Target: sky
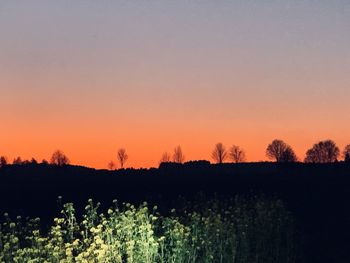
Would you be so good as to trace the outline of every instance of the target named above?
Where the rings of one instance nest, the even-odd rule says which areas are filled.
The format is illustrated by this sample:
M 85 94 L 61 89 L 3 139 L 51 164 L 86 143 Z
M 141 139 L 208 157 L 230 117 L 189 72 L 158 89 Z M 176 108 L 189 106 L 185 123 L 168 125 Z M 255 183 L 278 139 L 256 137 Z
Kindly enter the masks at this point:
M 302 1 L 256 0 L 209 1 L 205 0 L 122 1 L 116 0 L 78 0 L 42 1 L 0 0 L 0 107 L 1 111 L 0 144 L 0 155 L 5 155 L 11 160 L 18 155 L 24 158 L 49 159 L 54 150 L 61 149 L 73 163 L 98 168 L 106 168 L 109 160 L 115 160 L 118 148 L 125 148 L 129 156 L 126 166 L 135 168 L 157 166 L 163 152 L 172 153 L 177 144 L 181 146 L 187 160 L 211 159 L 211 151 L 216 143 L 221 142 L 228 147 L 234 144 L 242 147 L 246 152 L 248 161 L 268 160 L 265 154 L 266 146 L 274 139 L 282 139 L 293 147 L 299 158 L 303 160 L 306 150 L 319 140 L 333 139 L 341 149 L 350 142 L 349 102 L 350 94 L 350 0 L 306 0 Z

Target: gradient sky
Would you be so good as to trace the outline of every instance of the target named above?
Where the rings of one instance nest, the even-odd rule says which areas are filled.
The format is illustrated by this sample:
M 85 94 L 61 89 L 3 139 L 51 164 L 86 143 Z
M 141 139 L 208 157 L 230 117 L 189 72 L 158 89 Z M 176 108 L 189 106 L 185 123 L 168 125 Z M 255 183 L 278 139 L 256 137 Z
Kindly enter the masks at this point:
M 163 151 L 172 152 L 175 146 L 181 145 L 187 159 L 209 159 L 214 144 L 221 142 L 228 146 L 236 144 L 244 148 L 249 161 L 266 160 L 265 151 L 267 144 L 275 138 L 283 139 L 294 148 L 299 158 L 303 160 L 306 150 L 319 140 L 331 138 L 342 148 L 350 141 L 349 101 L 350 95 L 350 0 L 333 0 L 287 1 L 271 0 L 201 1 L 197 0 L 155 1 L 80 0 L 40 1 L 0 0 L 0 104 L 2 119 L 0 131 L 0 155 L 7 155 L 11 161 L 14 157 L 48 159 L 54 150 L 62 149 L 74 163 L 104 169 L 110 160 L 115 159 L 118 147 L 125 147 L 129 155 L 127 166 L 140 167 L 157 166 Z

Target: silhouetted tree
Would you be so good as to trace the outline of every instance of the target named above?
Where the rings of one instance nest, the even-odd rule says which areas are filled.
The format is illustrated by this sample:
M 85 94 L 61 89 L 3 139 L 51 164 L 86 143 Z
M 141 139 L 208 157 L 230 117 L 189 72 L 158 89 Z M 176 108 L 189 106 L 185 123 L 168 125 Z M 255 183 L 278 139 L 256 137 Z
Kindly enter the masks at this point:
M 51 158 L 50 160 L 50 164 L 58 166 L 64 166 L 69 164 L 70 162 L 68 158 L 62 151 L 58 150 L 53 153 Z
M 13 161 L 13 165 L 22 165 L 23 163 L 22 159 L 20 158 L 22 157 L 16 157 Z
M 271 144 L 269 144 L 266 150 L 266 154 L 268 158 L 273 159 L 277 162 L 284 162 L 289 161 L 296 160 L 296 157 L 291 147 L 283 141 L 282 140 L 274 139 Z
M 240 146 L 232 145 L 229 151 L 229 156 L 232 161 L 236 163 L 244 162 L 246 160 L 246 156 L 244 150 L 239 147 Z
M 345 158 L 344 156 L 344 161 L 348 163 L 349 161 L 350 163 L 350 153 L 346 153 Z
M 170 154 L 169 154 L 166 152 L 164 152 L 159 162 L 159 164 L 167 162 L 170 162 L 171 159 Z
M 125 149 L 124 148 L 120 148 L 118 151 L 117 156 L 118 161 L 119 161 L 121 169 L 122 168 L 124 168 L 124 165 L 127 160 L 128 160 L 128 156 Z
M 49 163 L 46 159 L 43 159 L 41 162 L 41 164 L 46 165 L 50 164 Z
M 345 146 L 343 153 L 344 161 L 346 162 L 350 162 L 350 144 L 349 144 Z
M 6 157 L 5 156 L 1 156 L 0 159 L 0 168 L 7 165 L 8 163 L 8 161 Z
M 287 146 L 287 147 L 282 153 L 281 157 L 279 161 L 282 162 L 297 162 L 298 159 L 293 149 L 288 145 Z
M 336 145 L 332 140 L 325 140 L 317 143 L 313 145 L 313 147 L 306 152 L 305 162 L 312 163 L 327 163 L 336 162 L 338 157 L 340 153 L 339 149 Z
M 225 148 L 223 144 L 221 143 L 217 143 L 215 146 L 213 151 L 212 152 L 212 158 L 213 158 L 215 162 L 220 164 L 224 162 L 227 157 L 227 153 Z
M 23 160 L 22 163 L 22 165 L 29 165 L 31 162 L 28 160 Z
M 32 158 L 30 162 L 32 164 L 38 164 L 37 160 L 34 158 Z
M 173 157 L 173 161 L 176 163 L 183 163 L 185 159 L 185 155 L 184 157 L 182 150 L 180 146 L 177 146 L 174 150 Z
M 116 166 L 116 164 L 111 160 L 108 164 L 108 169 L 111 170 L 115 170 Z

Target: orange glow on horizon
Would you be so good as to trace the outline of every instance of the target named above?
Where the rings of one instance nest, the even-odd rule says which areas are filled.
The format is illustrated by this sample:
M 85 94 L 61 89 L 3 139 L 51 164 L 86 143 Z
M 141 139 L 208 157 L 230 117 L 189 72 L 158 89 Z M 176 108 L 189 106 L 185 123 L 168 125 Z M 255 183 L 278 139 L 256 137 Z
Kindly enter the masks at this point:
M 319 140 L 333 138 L 327 135 L 315 137 L 304 133 L 302 137 L 296 137 L 297 131 L 288 133 L 276 132 L 276 136 L 269 135 L 268 131 L 262 132 L 251 130 L 241 131 L 227 127 L 218 132 L 213 125 L 205 130 L 199 125 L 195 127 L 180 127 L 177 133 L 173 131 L 174 127 L 160 128 L 149 126 L 144 126 L 138 130 L 136 125 L 134 128 L 123 130 L 116 134 L 114 129 L 102 131 L 98 130 L 94 131 L 84 132 L 85 126 L 81 129 L 72 126 L 67 132 L 63 129 L 52 132 L 56 128 L 46 130 L 44 134 L 39 134 L 29 128 L 25 134 L 19 132 L 13 133 L 11 139 L 1 143 L 1 155 L 7 156 L 10 162 L 19 155 L 23 159 L 29 159 L 33 157 L 39 161 L 43 159 L 49 160 L 54 150 L 61 149 L 69 158 L 73 164 L 97 168 L 106 169 L 108 162 L 112 160 L 117 163 L 116 157 L 118 148 L 124 147 L 129 157 L 125 167 L 143 168 L 158 167 L 159 161 L 163 153 L 168 152 L 171 156 L 176 145 L 181 146 L 187 161 L 192 160 L 208 160 L 212 162 L 211 155 L 214 145 L 218 142 L 222 142 L 227 149 L 233 144 L 238 145 L 246 151 L 247 162 L 263 161 L 268 160 L 265 154 L 266 147 L 274 138 L 280 138 L 292 146 L 300 160 L 303 161 L 306 150 Z M 341 150 L 348 143 L 345 136 L 335 141 Z M 6 138 L 10 138 L 10 134 L 5 134 Z
M 244 148 L 248 162 L 266 160 L 265 149 L 273 139 L 282 139 L 294 149 L 300 160 L 304 160 L 305 152 L 316 142 L 326 139 L 333 139 L 341 149 L 350 142 L 349 106 L 350 90 L 349 17 L 346 1 L 336 4 L 326 1 L 289 1 L 287 5 L 282 1 L 163 1 L 147 5 L 141 1 L 109 1 L 103 4 L 98 1 L 72 1 L 68 4 L 64 1 L 9 1 L 1 5 L 0 78 L 0 105 L 1 109 L 0 154 L 8 157 L 11 163 L 14 157 L 48 159 L 56 149 L 62 150 L 74 164 L 106 169 L 109 162 L 116 159 L 118 149 L 124 146 L 129 156 L 126 167 L 156 167 L 164 151 L 172 153 L 175 146 L 180 145 L 187 160 L 210 159 L 215 143 L 222 142 L 227 148 L 234 144 Z

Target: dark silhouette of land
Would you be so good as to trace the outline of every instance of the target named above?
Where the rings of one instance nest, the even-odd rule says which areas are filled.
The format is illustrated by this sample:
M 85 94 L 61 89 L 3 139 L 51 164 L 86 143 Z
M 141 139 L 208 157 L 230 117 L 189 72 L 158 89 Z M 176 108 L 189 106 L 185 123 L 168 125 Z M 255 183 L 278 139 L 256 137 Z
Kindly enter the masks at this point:
M 57 202 L 58 196 L 62 196 L 64 202 L 73 202 L 78 212 L 82 210 L 89 198 L 102 203 L 103 208 L 109 207 L 114 199 L 136 203 L 146 201 L 157 204 L 164 211 L 178 205 L 177 200 L 180 195 L 192 200 L 200 191 L 209 197 L 215 194 L 220 198 L 227 198 L 239 194 L 263 194 L 268 197 L 275 197 L 281 199 L 296 218 L 297 225 L 302 237 L 302 241 L 306 262 L 350 262 L 350 256 L 347 251 L 350 247 L 350 204 L 350 162 L 338 162 L 326 164 L 300 163 L 234 163 L 211 164 L 207 161 L 192 161 L 183 164 L 177 163 L 162 163 L 159 168 L 143 169 L 123 169 L 114 171 L 93 169 L 85 167 L 68 165 L 63 166 L 32 163 L 17 165 L 6 165 L 0 168 L 0 213 L 9 212 L 11 216 L 21 215 L 42 218 L 44 223 L 49 221 L 59 212 Z

